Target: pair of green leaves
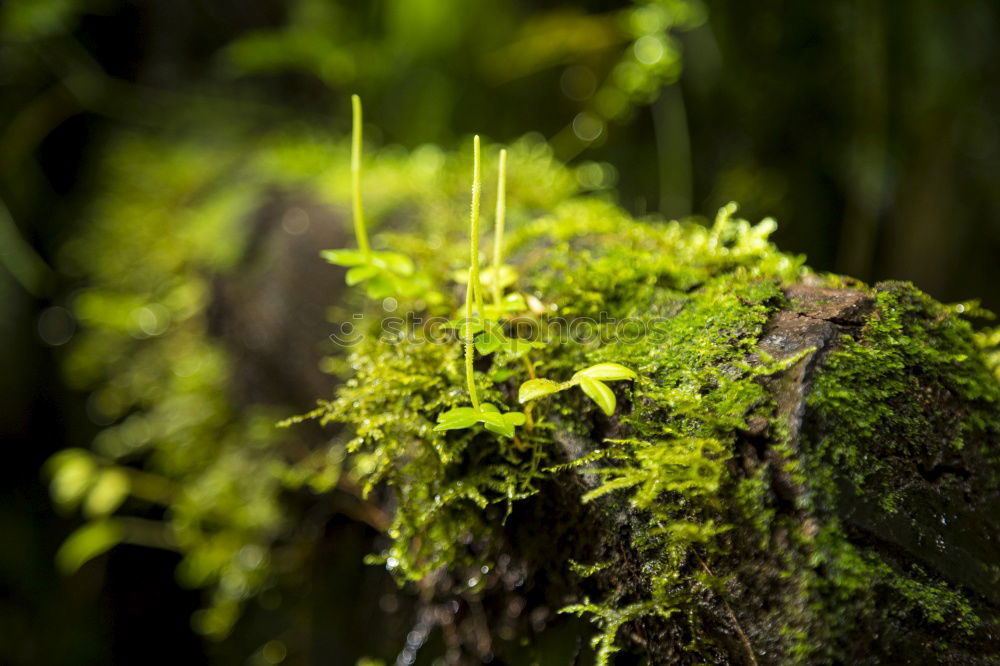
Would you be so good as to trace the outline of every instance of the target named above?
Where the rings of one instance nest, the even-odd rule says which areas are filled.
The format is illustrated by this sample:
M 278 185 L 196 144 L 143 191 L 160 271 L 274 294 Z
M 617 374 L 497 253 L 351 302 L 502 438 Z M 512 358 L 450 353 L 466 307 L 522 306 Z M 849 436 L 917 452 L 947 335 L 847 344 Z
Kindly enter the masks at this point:
M 508 337 L 499 322 L 488 317 L 486 318 L 474 317 L 470 319 L 460 319 L 449 322 L 449 327 L 458 331 L 460 337 L 465 340 L 474 335 L 474 343 L 476 351 L 481 355 L 486 355 L 499 351 L 504 351 L 515 359 L 525 355 L 532 349 L 540 349 L 546 346 L 543 342 L 526 340 Z
M 392 296 L 413 297 L 418 295 L 425 287 L 414 273 L 414 266 L 409 257 L 400 253 L 384 251 L 367 253 L 354 249 L 323 250 L 321 256 L 332 264 L 347 267 L 346 282 L 349 286 L 365 283 L 367 295 L 375 300 Z
M 483 316 L 487 319 L 499 320 L 502 316 L 514 313 L 521 313 L 529 309 L 524 294 L 513 292 L 501 297 L 499 301 L 483 305 Z M 497 269 L 491 266 L 480 271 L 480 283 L 484 290 L 488 291 L 494 288 L 495 273 L 499 278 L 499 284 L 495 285 L 501 292 L 516 282 L 518 274 L 514 268 L 508 265 L 502 265 Z M 469 284 L 469 269 L 464 269 L 453 272 L 452 277 L 458 283 Z
M 516 427 L 524 424 L 526 420 L 525 414 L 521 412 L 513 412 L 501 413 L 497 407 L 489 403 L 483 403 L 478 408 L 470 406 L 455 408 L 442 413 L 438 417 L 438 423 L 435 427 L 434 431 L 442 431 L 469 428 L 480 422 L 484 424 L 486 429 L 497 434 L 512 438 Z
M 523 295 L 517 292 L 513 292 L 503 297 L 498 304 L 487 304 L 483 307 L 485 319 L 499 320 L 504 315 L 508 315 L 512 313 L 520 313 L 527 310 L 528 306 Z
M 500 283 L 495 286 L 503 290 L 512 285 L 517 281 L 518 273 L 515 268 L 507 264 L 503 264 L 497 269 L 492 266 L 484 268 L 480 271 L 480 282 L 486 290 L 494 287 L 495 274 L 498 278 Z M 469 268 L 464 268 L 453 272 L 450 277 L 455 281 L 461 284 L 468 284 L 469 280 Z
M 496 321 L 487 319 L 482 330 L 475 338 L 475 348 L 482 356 L 502 350 L 515 359 L 525 355 L 532 349 L 545 348 L 545 343 L 507 337 L 501 325 Z
M 601 363 L 589 367 L 574 374 L 570 380 L 560 383 L 547 379 L 539 378 L 526 381 L 521 385 L 518 396 L 519 402 L 524 403 L 577 386 L 600 407 L 603 412 L 609 416 L 616 410 L 616 400 L 614 392 L 603 382 L 621 380 L 635 380 L 638 376 L 633 370 L 615 363 Z
M 106 516 L 114 512 L 127 498 L 131 489 L 130 479 L 123 469 L 101 465 L 90 452 L 80 449 L 66 449 L 52 457 L 46 464 L 46 472 L 51 475 L 50 491 L 54 500 L 59 506 L 71 509 L 81 506 L 85 515 L 91 518 Z

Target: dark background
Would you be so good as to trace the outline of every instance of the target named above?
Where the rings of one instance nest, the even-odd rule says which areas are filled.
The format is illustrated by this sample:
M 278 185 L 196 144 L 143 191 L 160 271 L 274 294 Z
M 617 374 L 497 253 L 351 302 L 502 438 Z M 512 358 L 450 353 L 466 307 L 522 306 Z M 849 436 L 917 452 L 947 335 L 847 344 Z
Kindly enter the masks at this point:
M 1000 35 L 997 4 L 988 0 L 895 0 L 811 3 L 764 0 L 753 3 L 707 0 L 696 17 L 672 33 L 681 54 L 679 76 L 669 74 L 593 142 L 576 141 L 568 129 L 630 45 L 614 18 L 629 2 L 405 0 L 301 0 L 9 0 L 0 7 L 0 257 L 0 340 L 0 430 L 5 450 L 0 497 L 0 664 L 210 663 L 214 651 L 190 630 L 188 619 L 201 598 L 174 584 L 175 555 L 125 546 L 66 580 L 55 572 L 51 555 L 76 522 L 53 512 L 39 470 L 46 457 L 64 446 L 86 446 L 96 429 L 85 417 L 83 396 L 62 388 L 52 352 L 37 335 L 37 314 L 74 285 L 51 269 L 58 247 L 77 231 L 79 212 L 95 194 L 88 176 L 107 138 L 124 127 L 174 131 L 203 111 L 206 118 L 229 117 L 248 128 L 303 123 L 348 129 L 347 94 L 360 92 L 379 144 L 436 142 L 449 148 L 474 131 L 503 142 L 530 131 L 542 132 L 565 160 L 607 162 L 615 168 L 620 203 L 637 214 L 712 215 L 718 206 L 735 199 L 750 220 L 773 215 L 781 225 L 774 239 L 786 251 L 807 254 L 813 268 L 850 274 L 864 280 L 907 279 L 944 302 L 981 298 L 985 307 L 1000 310 Z

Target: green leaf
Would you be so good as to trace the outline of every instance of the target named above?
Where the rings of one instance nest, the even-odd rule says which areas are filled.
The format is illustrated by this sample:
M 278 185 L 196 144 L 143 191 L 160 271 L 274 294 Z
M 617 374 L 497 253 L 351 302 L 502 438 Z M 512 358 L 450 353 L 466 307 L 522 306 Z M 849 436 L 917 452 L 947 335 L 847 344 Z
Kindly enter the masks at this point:
M 499 319 L 503 314 L 513 312 L 522 312 L 528 309 L 523 295 L 519 293 L 512 293 L 507 295 L 502 299 L 499 307 L 492 304 L 485 305 L 484 310 L 485 316 L 490 319 Z
M 449 410 L 438 415 L 438 424 L 435 426 L 434 431 L 444 431 L 448 430 L 469 428 L 479 422 L 479 413 L 472 407 L 460 407 Z
M 513 284 L 517 280 L 518 274 L 515 268 L 505 264 L 500 266 L 499 273 L 499 287 L 503 289 Z M 484 269 L 481 273 L 481 280 L 487 287 L 492 287 L 494 282 L 494 271 L 492 266 Z
M 411 259 L 403 254 L 395 252 L 377 252 L 372 254 L 372 264 L 377 267 L 387 270 L 402 276 L 408 276 L 413 274 L 414 270 L 414 265 Z
M 481 411 L 479 417 L 479 418 L 487 427 L 492 426 L 503 429 L 507 427 L 507 425 L 502 414 L 498 411 Z
M 353 286 L 371 278 L 379 273 L 379 269 L 372 265 L 368 264 L 366 265 L 360 265 L 349 269 L 346 274 L 345 279 L 347 285 Z
M 503 265 L 500 270 L 500 288 L 503 289 L 513 284 L 517 279 L 518 274 L 514 268 L 508 265 Z M 480 272 L 480 281 L 487 290 L 491 290 L 493 283 L 493 268 L 491 266 L 482 269 Z M 469 280 L 469 268 L 454 271 L 450 276 L 452 280 L 461 284 L 467 284 Z
M 498 383 L 503 382 L 510 378 L 514 374 L 512 370 L 508 368 L 500 368 L 493 371 L 489 376 L 490 380 L 494 383 Z
M 515 338 L 508 338 L 504 344 L 504 350 L 515 359 L 522 357 L 534 348 L 534 344 L 528 341 Z
M 469 319 L 463 318 L 450 321 L 449 326 L 454 329 L 457 329 L 459 336 L 463 340 L 483 330 L 483 320 L 477 317 Z
M 524 414 L 520 412 L 500 413 L 494 405 L 485 402 L 480 409 L 480 418 L 487 430 L 505 436 L 509 438 L 513 438 L 516 426 L 523 425 L 525 418 Z
M 369 280 L 366 285 L 366 292 L 369 298 L 376 299 L 382 299 L 393 295 L 397 292 L 395 283 L 391 274 L 383 272 L 376 275 Z
M 480 422 L 490 431 L 508 437 L 513 437 L 515 427 L 524 423 L 526 419 L 524 414 L 520 412 L 501 413 L 497 407 L 490 403 L 482 403 L 478 410 L 472 407 L 465 407 L 455 408 L 443 413 L 438 416 L 438 424 L 434 429 L 435 431 L 468 428 Z
M 75 508 L 84 498 L 95 482 L 98 474 L 98 466 L 90 452 L 80 449 L 67 449 L 55 455 L 46 462 L 46 471 L 52 475 L 50 491 L 54 501 L 59 505 L 66 508 Z
M 121 541 L 125 532 L 117 521 L 109 519 L 89 523 L 74 531 L 63 543 L 56 554 L 56 564 L 61 571 L 66 574 L 73 573 L 90 560 L 102 554 Z
M 485 427 L 489 431 L 512 439 L 514 435 L 514 427 L 504 422 L 501 417 L 499 424 L 492 422 L 484 422 Z
M 96 517 L 109 515 L 121 505 L 127 497 L 130 490 L 130 482 L 128 476 L 119 469 L 107 469 L 101 473 L 88 495 L 84 507 L 84 512 L 87 516 Z
M 507 423 L 513 426 L 519 426 L 523 425 L 526 421 L 526 415 L 522 412 L 509 412 L 504 414 L 504 418 Z
M 521 293 L 515 292 L 506 295 L 502 300 L 501 305 L 502 309 L 506 311 L 523 311 L 528 309 L 524 296 Z
M 579 384 L 584 393 L 590 397 L 601 409 L 606 415 L 611 416 L 615 410 L 616 404 L 616 399 L 614 394 L 610 388 L 603 382 L 584 376 L 579 378 Z
M 486 320 L 483 333 L 476 338 L 475 343 L 477 351 L 483 355 L 492 353 L 508 343 L 508 339 L 505 334 L 502 327 L 495 321 Z
M 406 279 L 397 275 L 393 276 L 399 296 L 412 297 L 422 296 L 426 300 L 433 300 L 432 283 L 429 277 L 424 273 L 416 273 L 411 275 L 405 276 Z M 440 298 L 440 294 L 435 297 Z
M 519 387 L 518 399 L 521 404 L 562 390 L 562 386 L 558 383 L 551 380 L 539 378 L 526 381 Z
M 368 263 L 368 259 L 360 250 L 352 249 L 335 249 L 333 250 L 324 250 L 320 253 L 321 257 L 332 264 L 348 267 L 364 265 Z
M 490 332 L 484 332 L 475 337 L 475 348 L 480 355 L 487 355 L 493 353 L 504 344 L 504 340 Z
M 573 379 L 587 378 L 597 380 L 607 381 L 618 380 L 633 380 L 637 378 L 637 374 L 632 370 L 624 366 L 614 363 L 601 363 L 589 367 L 576 373 L 573 377 Z

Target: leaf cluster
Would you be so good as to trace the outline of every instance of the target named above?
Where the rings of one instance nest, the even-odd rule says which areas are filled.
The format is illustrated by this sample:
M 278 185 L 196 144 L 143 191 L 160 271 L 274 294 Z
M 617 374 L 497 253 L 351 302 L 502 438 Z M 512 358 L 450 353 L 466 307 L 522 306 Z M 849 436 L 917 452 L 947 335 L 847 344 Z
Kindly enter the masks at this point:
M 577 386 L 600 407 L 608 417 L 614 413 L 616 406 L 616 398 L 613 392 L 605 382 L 620 380 L 636 380 L 637 373 L 617 363 L 600 363 L 576 372 L 568 381 L 560 383 L 548 379 L 540 378 L 531 379 L 523 383 L 519 388 L 518 399 L 521 404 Z

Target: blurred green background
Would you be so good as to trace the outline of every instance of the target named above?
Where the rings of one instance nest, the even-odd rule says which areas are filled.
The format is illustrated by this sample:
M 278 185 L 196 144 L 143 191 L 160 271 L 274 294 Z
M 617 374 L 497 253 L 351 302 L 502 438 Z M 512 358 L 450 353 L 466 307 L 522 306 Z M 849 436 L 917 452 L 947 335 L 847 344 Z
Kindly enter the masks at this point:
M 414 151 L 432 143 L 452 151 L 477 132 L 496 142 L 547 142 L 553 157 L 570 165 L 577 190 L 601 192 L 635 214 L 707 215 L 734 199 L 747 219 L 778 218 L 777 244 L 786 251 L 808 254 L 811 266 L 868 280 L 907 279 L 944 302 L 980 298 L 987 309 L 1000 310 L 1000 12 L 992 0 L 841 0 L 829 2 L 686 0 L 522 0 L 8 0 L 0 6 L 0 328 L 0 432 L 7 452 L 0 508 L 0 662 L 13 664 L 232 663 L 282 657 L 281 648 L 262 653 L 256 646 L 267 631 L 244 626 L 229 644 L 207 643 L 188 623 L 203 597 L 175 583 L 176 554 L 126 545 L 68 578 L 56 573 L 53 554 L 80 519 L 54 512 L 40 469 L 50 454 L 67 447 L 86 447 L 107 423 L 93 413 L 87 386 L 66 381 L 66 350 L 78 344 L 79 290 L 101 280 L 101 270 L 131 253 L 173 265 L 160 250 L 144 255 L 141 243 L 156 243 L 130 235 L 130 221 L 148 215 L 147 202 L 157 202 L 164 226 L 173 222 L 168 195 L 187 196 L 269 149 L 260 137 L 293 136 L 298 147 L 333 145 L 349 128 L 349 93 L 358 92 L 365 100 L 367 137 L 373 145 Z M 217 202 L 222 213 L 184 222 L 196 231 L 241 210 L 240 191 L 283 179 L 257 174 Z M 358 562 L 372 536 L 348 531 L 339 552 L 346 570 L 366 575 Z M 171 147 L 194 145 L 217 151 L 186 158 Z M 203 261 L 214 268 L 229 261 L 224 247 Z M 354 612 L 334 604 L 314 616 Z M 385 187 L 401 198 L 411 191 L 403 184 Z M 241 236 L 233 231 L 233 253 L 240 253 Z M 401 181 L 420 179 L 399 166 Z M 346 156 L 329 147 L 330 160 Z

